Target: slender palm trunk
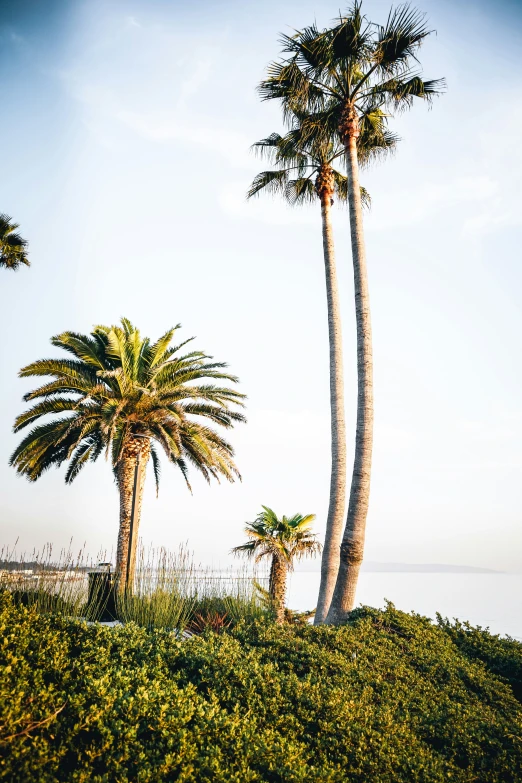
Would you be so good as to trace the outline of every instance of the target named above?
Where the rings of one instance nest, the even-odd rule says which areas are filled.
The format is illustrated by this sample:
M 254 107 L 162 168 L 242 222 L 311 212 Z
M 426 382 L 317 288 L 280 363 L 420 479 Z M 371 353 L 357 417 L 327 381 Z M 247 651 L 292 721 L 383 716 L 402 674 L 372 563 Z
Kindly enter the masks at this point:
M 322 228 L 327 300 L 329 347 L 331 431 L 331 470 L 330 495 L 326 531 L 321 564 L 321 580 L 315 620 L 315 624 L 323 623 L 328 613 L 339 569 L 340 549 L 346 500 L 346 444 L 341 320 L 331 217 L 331 193 L 323 190 L 321 196 Z
M 342 622 L 353 608 L 358 577 L 363 557 L 367 511 L 369 502 L 371 463 L 373 439 L 373 366 L 370 311 L 359 178 L 358 174 L 357 141 L 358 130 L 352 109 L 351 129 L 346 140 L 346 154 L 348 174 L 348 186 L 356 316 L 358 391 L 355 455 L 347 518 L 340 551 L 340 566 L 335 589 L 326 622 L 336 624 Z
M 138 539 L 138 532 L 146 473 L 146 467 L 150 452 L 150 443 L 144 439 L 134 439 L 127 447 L 118 467 L 117 480 L 120 497 L 120 520 L 116 560 L 116 570 L 119 589 L 124 590 L 128 587 L 132 589 L 135 561 Z
M 274 555 L 271 564 L 269 586 L 269 591 L 273 604 L 275 619 L 277 624 L 283 624 L 285 619 L 286 592 L 287 570 L 286 564 L 280 559 Z

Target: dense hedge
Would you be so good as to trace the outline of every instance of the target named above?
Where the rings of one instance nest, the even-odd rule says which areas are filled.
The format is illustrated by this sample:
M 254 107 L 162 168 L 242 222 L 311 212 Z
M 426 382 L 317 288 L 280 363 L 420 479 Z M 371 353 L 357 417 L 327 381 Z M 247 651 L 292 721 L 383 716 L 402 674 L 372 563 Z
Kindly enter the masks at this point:
M 466 628 L 437 627 L 420 617 L 401 613 L 390 607 L 387 611 L 359 610 L 349 625 L 339 629 L 303 627 L 278 628 L 267 624 L 244 625 L 219 635 L 210 633 L 180 643 L 166 632 L 148 632 L 133 625 L 114 630 L 37 614 L 0 596 L 1 654 L 0 710 L 1 780 L 23 782 L 155 783 L 159 781 L 261 783 L 342 783 L 349 781 L 380 783 L 461 781 L 487 783 L 522 780 L 522 708 L 508 684 L 487 669 L 490 659 L 508 681 L 511 663 L 500 666 L 500 648 L 486 632 L 474 631 L 483 642 L 483 656 L 477 643 L 463 644 Z M 520 661 L 509 647 L 507 658 Z
M 514 639 L 484 633 L 482 629 L 473 627 L 466 623 L 457 622 L 451 623 L 439 616 L 438 620 L 439 626 L 448 634 L 459 650 L 472 660 L 479 660 L 485 663 L 489 670 L 500 677 L 510 685 L 516 698 L 522 702 L 522 644 Z

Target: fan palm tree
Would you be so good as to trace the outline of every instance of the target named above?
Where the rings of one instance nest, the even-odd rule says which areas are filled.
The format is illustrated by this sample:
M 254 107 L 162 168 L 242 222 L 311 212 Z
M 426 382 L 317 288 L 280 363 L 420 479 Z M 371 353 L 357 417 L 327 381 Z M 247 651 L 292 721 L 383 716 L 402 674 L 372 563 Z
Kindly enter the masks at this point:
M 343 204 L 347 201 L 347 177 L 339 171 L 336 165 L 344 155 L 344 148 L 336 138 L 321 133 L 311 137 L 308 132 L 304 134 L 302 126 L 310 118 L 306 114 L 292 117 L 292 129 L 283 137 L 275 133 L 253 145 L 254 149 L 267 156 L 277 165 L 276 169 L 262 172 L 255 178 L 248 193 L 248 199 L 263 191 L 282 195 L 292 205 L 318 201 L 321 207 L 324 263 L 326 283 L 329 347 L 331 434 L 331 471 L 329 505 L 323 554 L 321 564 L 321 581 L 315 620 L 317 624 L 324 622 L 332 597 L 339 567 L 339 549 L 342 537 L 346 499 L 346 446 L 342 338 L 342 331 L 331 213 L 334 197 Z M 376 157 L 395 148 L 398 138 L 384 128 L 382 133 L 368 132 L 358 138 L 358 155 L 360 163 L 367 164 Z M 361 188 L 361 200 L 369 206 L 370 198 L 365 189 Z
M 0 267 L 16 270 L 22 265 L 31 266 L 27 256 L 27 241 L 22 238 L 17 232 L 18 224 L 12 222 L 12 218 L 5 214 L 0 214 Z
M 233 553 L 253 558 L 256 563 L 266 557 L 271 558 L 269 585 L 269 593 L 274 609 L 276 622 L 281 625 L 285 619 L 286 588 L 288 572 L 293 569 L 295 560 L 314 555 L 321 551 L 321 545 L 310 531 L 310 527 L 315 518 L 313 514 L 303 517 L 299 513 L 290 518 L 284 516 L 279 519 L 271 508 L 263 506 L 263 510 L 254 522 L 246 524 L 245 531 L 249 541 L 232 549 Z
M 286 118 L 297 112 L 308 111 L 310 117 L 302 132 L 335 134 L 344 148 L 348 179 L 348 190 L 355 300 L 357 343 L 358 393 L 355 453 L 346 525 L 340 550 L 340 567 L 333 596 L 326 622 L 340 623 L 353 608 L 358 577 L 363 555 L 367 513 L 368 509 L 373 438 L 373 363 L 370 312 L 361 198 L 359 183 L 358 138 L 366 132 L 383 132 L 393 112 L 410 108 L 416 98 L 430 102 L 444 87 L 443 80 L 424 81 L 420 73 L 416 52 L 430 33 L 423 15 L 405 4 L 391 11 L 384 26 L 372 24 L 361 14 L 361 0 L 356 0 L 345 16 L 340 16 L 332 28 L 320 31 L 314 24 L 291 37 L 282 36 L 284 59 L 269 66 L 269 77 L 260 84 L 260 94 L 263 99 L 280 99 Z
M 73 358 L 39 360 L 22 368 L 20 378 L 48 376 L 53 379 L 24 396 L 25 401 L 39 401 L 16 419 L 14 430 L 18 432 L 46 416 L 50 419 L 33 427 L 11 456 L 10 464 L 31 481 L 39 479 L 44 471 L 68 461 L 65 481 L 70 484 L 86 464 L 95 461 L 104 451 L 111 462 L 120 495 L 120 513 L 116 569 L 120 586 L 132 585 L 138 528 L 147 463 L 151 457 L 157 488 L 159 487 L 160 465 L 157 447 L 161 446 L 168 460 L 180 469 L 189 489 L 188 466 L 193 466 L 208 480 L 223 477 L 232 482 L 239 474 L 233 460 L 233 447 L 204 420 L 228 428 L 245 417 L 231 406 L 243 406 L 244 395 L 214 382 L 237 382 L 237 378 L 225 372 L 225 364 L 216 362 L 200 351 L 181 352 L 194 337 L 175 345 L 171 344 L 180 325 L 169 330 L 154 343 L 144 336 L 125 318 L 119 326 L 98 326 L 88 335 L 66 332 L 50 339 L 53 345 L 68 352 Z

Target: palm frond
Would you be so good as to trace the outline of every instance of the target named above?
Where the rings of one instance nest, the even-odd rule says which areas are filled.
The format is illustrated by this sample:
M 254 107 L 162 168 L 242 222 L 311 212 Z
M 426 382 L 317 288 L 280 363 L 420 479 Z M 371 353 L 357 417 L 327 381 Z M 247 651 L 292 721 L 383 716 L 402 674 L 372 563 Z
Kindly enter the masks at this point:
M 340 18 L 337 25 L 323 35 L 325 55 L 330 66 L 341 64 L 345 68 L 347 64 L 352 70 L 355 63 L 364 63 L 369 59 L 371 50 L 371 27 L 361 12 L 362 3 L 357 0 L 349 9 L 347 15 Z
M 183 458 L 178 458 L 180 459 L 175 460 L 175 464 L 177 465 L 181 472 L 187 486 L 188 490 L 192 493 L 192 488 L 190 483 L 188 479 L 188 468 L 186 462 Z
M 340 203 L 344 204 L 348 202 L 348 180 L 346 176 L 337 170 L 333 170 L 333 175 L 335 187 L 335 195 L 337 199 Z
M 381 160 L 394 152 L 400 140 L 399 136 L 383 127 L 376 127 L 371 124 L 371 115 L 363 115 L 361 119 L 361 133 L 357 142 L 357 149 L 359 165 L 362 167 L 368 166 L 375 161 Z
M 310 110 L 319 110 L 324 104 L 324 92 L 308 78 L 302 71 L 294 59 L 287 62 L 274 62 L 268 66 L 268 78 L 262 81 L 257 90 L 262 100 L 279 99 L 282 104 L 284 118 L 289 119 L 294 111 L 298 111 L 305 106 Z
M 53 414 L 59 414 L 65 411 L 78 411 L 78 401 L 71 399 L 56 397 L 52 397 L 37 404 L 27 411 L 16 418 L 13 430 L 16 433 L 42 416 Z
M 285 189 L 285 196 L 288 202 L 292 205 L 303 203 L 313 203 L 317 198 L 317 193 L 313 183 L 309 177 L 302 177 L 298 179 L 289 180 Z
M 406 109 L 411 107 L 415 98 L 423 99 L 429 102 L 443 93 L 446 87 L 446 83 L 445 79 L 428 80 L 424 81 L 419 74 L 412 74 L 407 78 L 393 77 L 375 85 L 368 92 L 368 96 L 373 100 L 380 98 L 387 105 L 396 110 L 401 109 Z
M 363 206 L 364 207 L 368 209 L 371 207 L 371 197 L 369 193 L 364 186 L 360 186 L 361 201 Z
M 150 368 L 156 367 L 164 358 L 170 346 L 175 333 L 182 325 L 178 324 L 169 330 L 150 347 L 150 359 L 149 364 Z M 186 340 L 183 344 L 184 345 L 190 340 Z
M 240 545 L 236 546 L 231 549 L 231 553 L 236 554 L 243 554 L 248 557 L 252 557 L 256 555 L 256 551 L 258 545 L 256 541 L 250 541 Z
M 271 160 L 275 157 L 276 151 L 282 140 L 281 134 L 273 133 L 269 136 L 254 143 L 251 148 L 260 158 L 267 158 Z
M 74 480 L 84 466 L 89 460 L 94 452 L 95 446 L 95 442 L 89 439 L 82 442 L 77 446 L 70 460 L 65 476 L 65 482 L 68 484 Z
M 0 214 L 0 266 L 8 269 L 17 270 L 21 265 L 31 266 L 27 255 L 27 250 L 28 242 L 17 233 L 18 224 L 14 223 L 11 217 L 4 213 Z
M 439 97 L 446 89 L 446 83 L 445 79 L 428 80 L 424 81 L 419 77 L 413 77 L 407 81 L 397 85 L 396 89 L 391 95 L 395 107 L 403 110 L 411 107 L 414 98 L 419 98 L 431 103 L 435 97 Z
M 262 172 L 255 177 L 247 193 L 247 198 L 249 199 L 257 195 L 262 191 L 264 191 L 272 195 L 285 192 L 286 184 L 288 180 L 288 171 L 284 169 L 279 170 L 275 170 Z
M 158 497 L 159 493 L 160 478 L 161 470 L 161 466 L 159 456 L 154 446 L 155 445 L 151 445 L 151 456 L 155 481 L 156 491 L 156 497 Z
M 301 65 L 315 69 L 321 67 L 323 50 L 320 32 L 315 24 L 306 27 L 298 33 L 293 36 L 282 34 L 280 37 L 283 52 L 293 55 Z
M 70 418 L 64 419 L 58 419 L 36 426 L 26 435 L 10 457 L 9 464 L 13 466 L 19 474 L 23 475 L 31 481 L 36 481 L 42 474 L 46 470 L 53 466 L 59 467 L 66 459 L 70 448 L 74 441 L 74 433 L 69 433 L 68 438 L 63 437 L 70 427 Z
M 98 340 L 94 339 L 94 335 L 89 336 L 71 332 L 65 332 L 50 339 L 53 346 L 61 348 L 71 353 L 86 365 L 98 369 L 107 369 L 106 356 L 104 351 Z
M 372 59 L 384 73 L 395 72 L 403 66 L 405 62 L 415 57 L 417 50 L 426 37 L 430 35 L 433 31 L 426 26 L 426 15 L 406 3 L 390 10 L 386 25 L 379 28 Z

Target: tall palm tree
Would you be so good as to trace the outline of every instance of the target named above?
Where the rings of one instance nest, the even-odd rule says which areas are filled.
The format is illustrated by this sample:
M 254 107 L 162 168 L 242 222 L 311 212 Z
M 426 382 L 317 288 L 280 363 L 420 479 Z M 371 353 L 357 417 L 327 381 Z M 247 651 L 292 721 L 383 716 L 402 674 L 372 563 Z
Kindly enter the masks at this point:
M 346 434 L 345 425 L 342 332 L 331 211 L 335 198 L 342 203 L 346 203 L 348 190 L 347 177 L 339 171 L 336 165 L 344 155 L 344 148 L 335 137 L 320 133 L 313 136 L 302 130 L 310 118 L 305 114 L 292 116 L 292 129 L 283 137 L 275 133 L 253 145 L 255 149 L 269 157 L 278 166 L 275 170 L 261 172 L 254 180 L 248 193 L 249 199 L 263 191 L 282 195 L 292 205 L 318 201 L 321 207 L 324 263 L 325 267 L 329 344 L 331 434 L 331 471 L 329 504 L 323 554 L 321 562 L 321 581 L 315 620 L 316 624 L 324 622 L 332 597 L 339 567 L 339 549 L 342 535 L 346 502 Z M 391 150 L 397 144 L 397 137 L 384 129 L 382 133 L 368 132 L 358 138 L 358 155 L 360 163 L 367 164 L 377 156 Z M 362 202 L 370 203 L 369 194 L 361 187 Z
M 335 133 L 344 148 L 348 179 L 348 190 L 355 300 L 357 344 L 358 397 L 354 464 L 346 524 L 340 551 L 340 568 L 326 622 L 340 623 L 353 608 L 358 575 L 363 557 L 366 522 L 369 500 L 373 431 L 373 363 L 370 312 L 357 148 L 360 135 L 368 131 L 382 132 L 394 112 L 410 108 L 416 98 L 430 101 L 443 90 L 444 80 L 425 81 L 421 76 L 417 57 L 418 49 L 431 31 L 427 28 L 424 16 L 406 4 L 391 10 L 384 26 L 372 24 L 361 14 L 361 0 L 356 0 L 345 16 L 339 17 L 332 28 L 320 31 L 314 24 L 291 37 L 283 35 L 284 59 L 269 66 L 269 77 L 259 86 L 262 99 L 281 99 L 285 116 L 306 110 L 312 115 L 306 126 L 310 133 Z
M 293 569 L 295 560 L 314 555 L 321 551 L 321 545 L 310 531 L 310 527 L 315 518 L 313 514 L 303 517 L 299 513 L 290 518 L 284 516 L 279 519 L 271 508 L 263 506 L 263 510 L 254 522 L 246 524 L 245 531 L 249 541 L 232 549 L 232 553 L 245 555 L 257 562 L 266 557 L 271 557 L 269 592 L 274 608 L 276 623 L 283 624 L 285 617 L 287 573 Z
M 25 437 L 11 456 L 10 464 L 31 481 L 36 481 L 47 468 L 69 462 L 65 477 L 66 483 L 71 483 L 86 464 L 95 461 L 104 451 L 111 462 L 120 495 L 120 511 L 116 569 L 121 587 L 132 584 L 138 529 L 147 462 L 151 457 L 157 488 L 159 488 L 160 466 L 157 446 L 161 446 L 168 460 L 180 469 L 189 488 L 188 466 L 192 465 L 208 480 L 222 476 L 231 481 L 240 476 L 233 460 L 233 448 L 205 420 L 228 429 L 245 417 L 230 406 L 243 406 L 244 395 L 221 385 L 214 385 L 214 380 L 237 383 L 237 378 L 223 371 L 226 364 L 215 362 L 201 351 L 180 352 L 194 337 L 173 346 L 173 339 L 180 325 L 169 330 L 154 343 L 144 336 L 125 318 L 120 326 L 96 326 L 90 335 L 65 332 L 51 339 L 53 345 L 68 352 L 73 358 L 39 360 L 23 368 L 19 377 L 49 376 L 52 380 L 25 395 L 25 401 L 40 400 L 16 419 L 14 430 L 18 432 L 45 416 L 52 416 L 44 423 L 38 423 Z
M 0 267 L 16 270 L 22 265 L 31 266 L 27 256 L 27 241 L 22 238 L 17 232 L 19 225 L 11 221 L 13 219 L 6 214 L 0 214 Z

